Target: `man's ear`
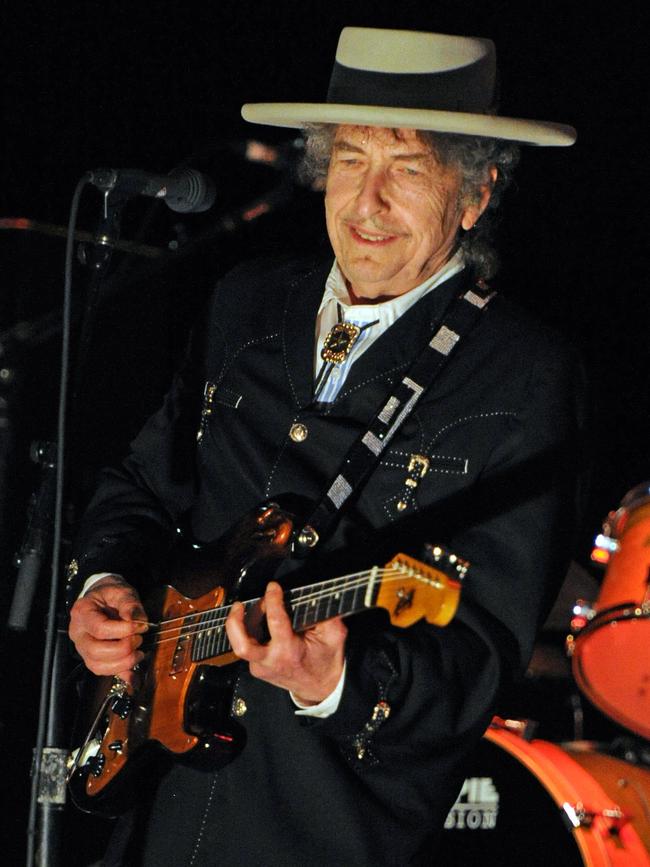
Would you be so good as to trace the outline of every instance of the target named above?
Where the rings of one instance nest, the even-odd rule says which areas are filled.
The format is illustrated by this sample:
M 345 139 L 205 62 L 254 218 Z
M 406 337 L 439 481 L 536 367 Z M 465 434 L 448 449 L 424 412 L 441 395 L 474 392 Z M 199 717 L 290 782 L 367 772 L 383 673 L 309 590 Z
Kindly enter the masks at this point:
M 461 227 L 466 231 L 472 229 L 488 205 L 497 176 L 497 168 L 493 165 L 489 171 L 490 181 L 480 186 L 480 195 L 479 200 L 465 207 L 462 214 L 461 221 Z

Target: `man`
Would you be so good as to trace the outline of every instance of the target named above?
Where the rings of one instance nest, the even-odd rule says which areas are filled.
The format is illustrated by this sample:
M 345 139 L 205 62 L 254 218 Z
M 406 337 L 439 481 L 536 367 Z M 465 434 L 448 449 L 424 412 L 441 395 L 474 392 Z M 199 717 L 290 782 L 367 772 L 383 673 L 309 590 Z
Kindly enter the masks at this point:
M 122 864 L 350 865 L 432 863 L 437 837 L 462 780 L 463 762 L 491 719 L 500 686 L 528 660 L 537 628 L 566 564 L 571 527 L 576 437 L 575 363 L 558 339 L 488 293 L 482 278 L 491 276 L 495 260 L 480 235 L 517 155 L 511 143 L 572 144 L 574 131 L 560 125 L 494 116 L 494 47 L 489 41 L 420 33 L 346 28 L 341 36 L 327 104 L 244 106 L 244 117 L 254 122 L 307 127 L 307 161 L 314 176 L 324 176 L 327 231 L 336 261 L 245 264 L 219 283 L 206 330 L 159 412 L 142 430 L 121 470 L 108 473 L 80 528 L 69 588 L 72 601 L 70 636 L 90 670 L 132 680 L 132 668 L 145 659 L 141 644 L 147 618 L 138 595 L 161 581 L 174 581 L 164 570 L 176 526 L 184 522 L 200 542 L 212 542 L 261 501 L 290 502 L 301 523 L 322 503 L 332 520 L 305 556 L 286 559 L 278 574 L 287 587 L 372 566 L 402 549 L 421 557 L 423 542 L 444 543 L 471 563 L 458 613 L 446 629 L 421 621 L 407 629 L 394 628 L 383 616 L 334 617 L 294 633 L 280 584 L 272 580 L 263 592 L 269 640 L 250 630 L 241 603 L 231 607 L 225 628 L 237 661 L 231 712 L 246 729 L 246 744 L 236 758 L 216 773 L 176 762 L 164 776 L 151 806 L 135 814 L 133 839 Z M 385 445 L 373 432 L 432 351 L 442 366 L 400 424 L 392 421 Z M 378 460 L 355 480 L 350 449 L 361 440 Z M 462 305 L 477 307 L 475 321 L 459 336 L 448 325 Z

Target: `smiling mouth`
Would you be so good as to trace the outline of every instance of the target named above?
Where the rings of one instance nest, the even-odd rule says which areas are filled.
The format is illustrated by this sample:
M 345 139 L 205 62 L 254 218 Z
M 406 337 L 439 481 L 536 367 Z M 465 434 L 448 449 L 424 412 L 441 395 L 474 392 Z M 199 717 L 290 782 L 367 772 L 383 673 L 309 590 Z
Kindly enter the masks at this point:
M 380 246 L 389 243 L 398 237 L 396 234 L 380 234 L 364 230 L 359 227 L 352 225 L 348 225 L 353 238 L 358 242 L 375 246 Z

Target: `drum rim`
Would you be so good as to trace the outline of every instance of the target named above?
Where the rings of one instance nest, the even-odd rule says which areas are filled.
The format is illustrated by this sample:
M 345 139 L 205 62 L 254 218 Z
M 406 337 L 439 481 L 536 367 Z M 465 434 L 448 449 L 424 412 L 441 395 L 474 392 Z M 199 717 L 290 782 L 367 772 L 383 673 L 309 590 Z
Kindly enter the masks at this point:
M 567 790 L 578 803 L 581 799 L 579 788 L 583 786 L 590 792 L 589 799 L 595 796 L 603 803 L 602 810 L 618 807 L 596 778 L 559 746 L 541 739 L 528 740 L 504 728 L 502 724 L 494 723 L 485 731 L 484 738 L 509 753 L 529 770 L 546 790 L 561 812 L 566 812 L 564 805 L 568 803 Z M 569 830 L 587 867 L 612 864 L 607 833 L 593 833 L 595 827 L 600 828 L 605 820 L 597 814 L 592 824 L 575 826 Z M 625 837 L 625 843 L 635 860 L 629 861 L 637 867 L 650 867 L 650 855 L 633 825 L 627 821 L 616 835 L 610 834 L 609 839 Z
M 627 601 L 597 611 L 593 617 L 582 627 L 575 637 L 576 644 L 581 637 L 582 637 L 604 626 L 621 621 L 636 620 L 650 618 L 650 607 L 643 603 L 640 604 L 635 601 Z
M 574 654 L 572 662 L 572 669 L 574 677 L 579 688 L 596 707 L 612 720 L 632 732 L 646 739 L 650 739 L 650 724 L 644 727 L 637 719 L 624 712 L 619 705 L 615 704 L 600 691 L 595 689 L 593 679 L 588 676 L 583 666 L 583 661 L 580 654 Z

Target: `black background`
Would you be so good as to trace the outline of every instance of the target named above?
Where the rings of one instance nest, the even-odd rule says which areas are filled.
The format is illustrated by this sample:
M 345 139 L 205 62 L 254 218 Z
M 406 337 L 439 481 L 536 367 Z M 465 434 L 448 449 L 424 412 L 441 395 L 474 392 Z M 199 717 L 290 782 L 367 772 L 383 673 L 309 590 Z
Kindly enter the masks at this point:
M 211 173 L 218 187 L 217 205 L 205 215 L 179 216 L 145 199 L 131 201 L 124 210 L 122 237 L 164 250 L 176 239 L 186 254 L 157 266 L 144 257 L 115 253 L 89 360 L 77 382 L 76 431 L 69 472 L 71 506 L 78 509 L 87 497 L 96 468 L 117 457 L 146 415 L 155 407 L 214 278 L 243 257 L 308 247 L 322 239 L 321 195 L 295 185 L 284 206 L 232 232 L 219 231 L 219 219 L 276 188 L 288 175 L 244 161 L 237 150 L 250 137 L 269 143 L 291 142 L 291 131 L 252 127 L 240 120 L 239 108 L 244 101 L 319 101 L 324 97 L 340 28 L 347 25 L 399 27 L 491 37 L 497 44 L 501 77 L 501 113 L 570 123 L 579 130 L 574 148 L 525 149 L 516 184 L 506 197 L 499 245 L 504 264 L 495 285 L 559 328 L 582 352 L 592 385 L 593 421 L 592 487 L 574 560 L 588 567 L 591 540 L 606 512 L 633 486 L 648 479 L 647 298 L 645 259 L 647 72 L 640 0 L 628 4 L 469 2 L 291 2 L 137 3 L 69 0 L 64 4 L 14 3 L 4 27 L 4 117 L 0 217 L 26 217 L 41 224 L 66 225 L 73 189 L 84 171 L 100 166 L 135 167 L 163 173 L 184 162 Z M 0 380 L 8 426 L 1 429 L 0 498 L 0 611 L 4 625 L 16 576 L 10 559 L 24 532 L 27 500 L 39 478 L 27 455 L 31 441 L 54 439 L 59 360 L 58 330 L 49 335 L 44 318 L 61 309 L 64 240 L 47 232 L 0 229 L 0 363 L 12 380 Z M 1 635 L 4 654 L 0 749 L 16 803 L 7 813 L 9 850 L 22 853 L 29 755 L 34 740 L 46 575 L 27 632 Z M 83 196 L 78 227 L 92 231 L 99 220 L 101 197 L 89 187 Z M 74 296 L 82 303 L 88 290 L 89 270 L 78 266 L 74 274 Z M 69 863 L 92 861 L 93 845 L 81 843 Z M 28 338 L 17 323 L 30 325 Z

